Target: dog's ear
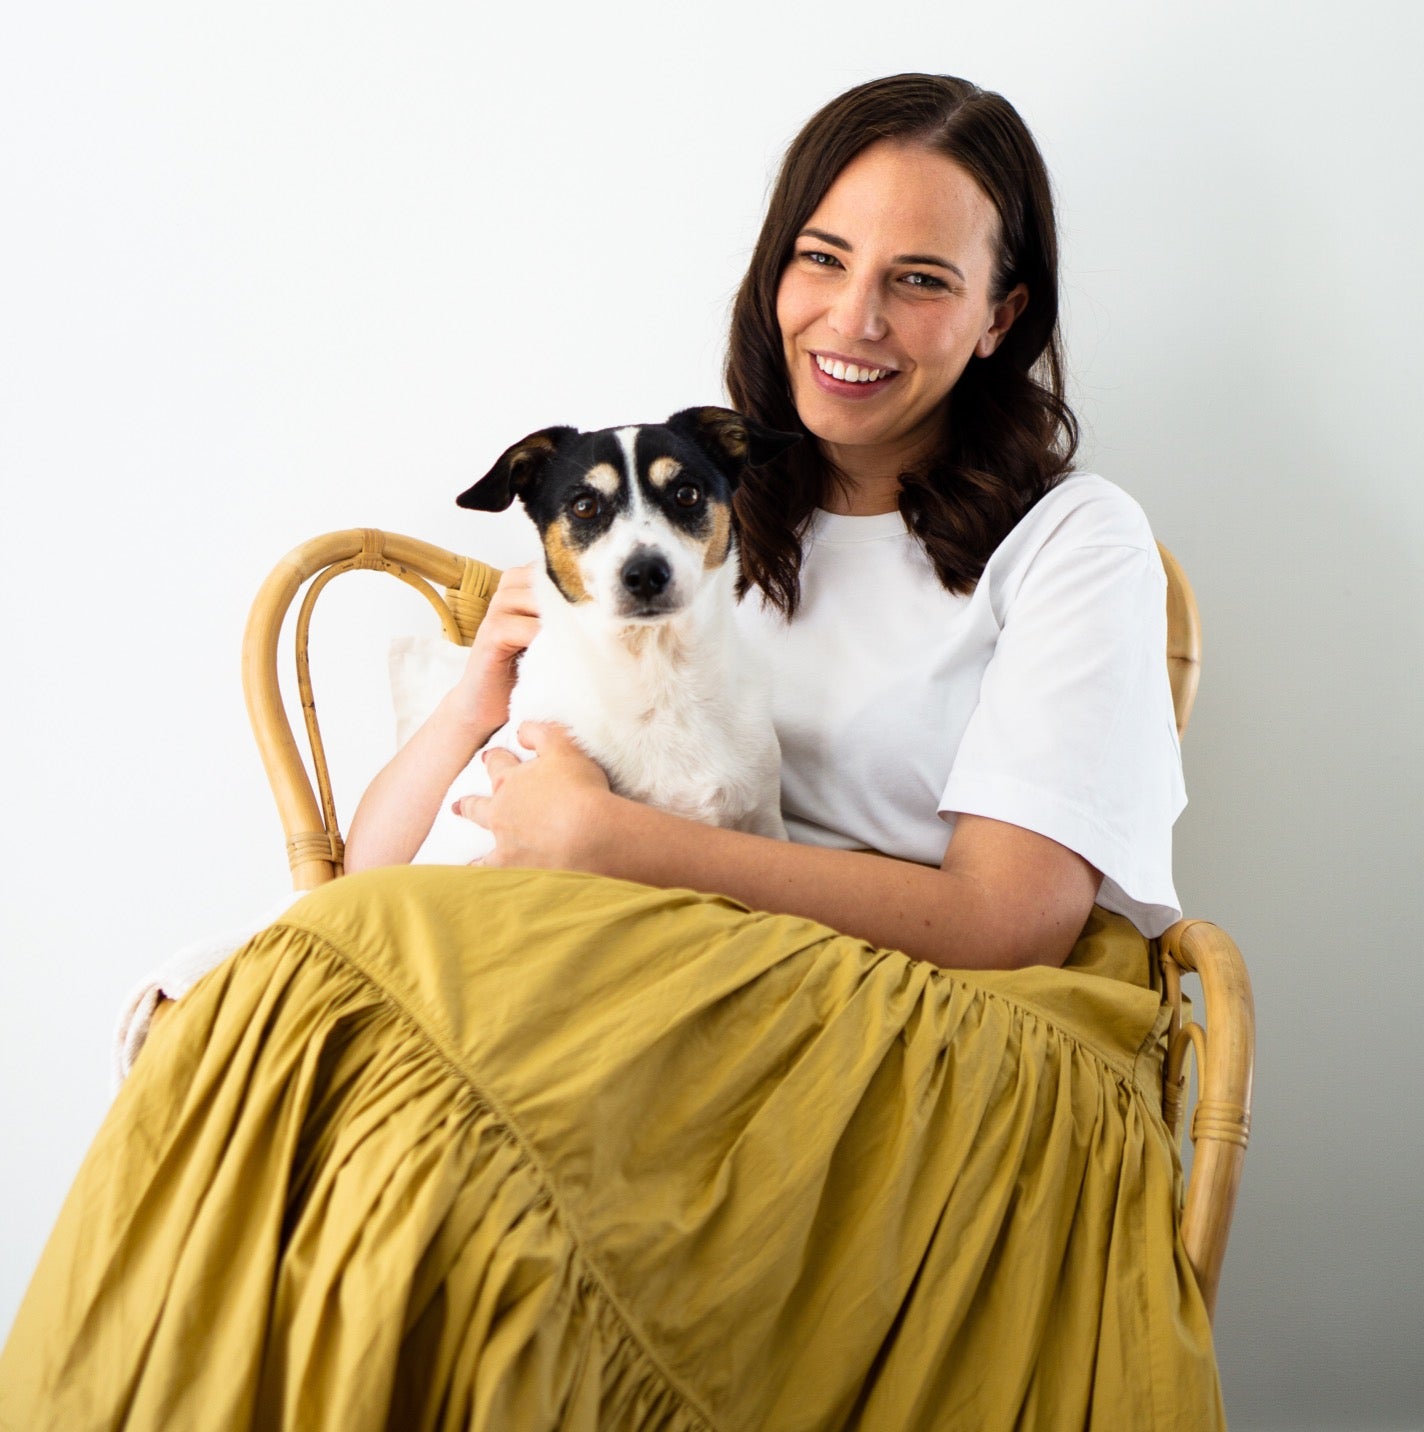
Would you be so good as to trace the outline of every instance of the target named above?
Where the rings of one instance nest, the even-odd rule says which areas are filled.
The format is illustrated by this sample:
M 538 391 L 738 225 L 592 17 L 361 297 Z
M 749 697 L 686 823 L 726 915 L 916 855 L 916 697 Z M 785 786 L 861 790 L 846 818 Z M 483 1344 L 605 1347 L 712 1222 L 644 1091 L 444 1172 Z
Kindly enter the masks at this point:
M 538 479 L 557 450 L 579 431 L 569 426 L 555 426 L 530 434 L 506 450 L 487 474 L 457 498 L 457 505 L 463 508 L 493 512 L 506 510 L 517 496 L 522 497 Z
M 780 455 L 801 440 L 801 435 L 782 432 L 764 426 L 730 409 L 712 406 L 685 409 L 671 416 L 666 426 L 697 444 L 735 484 L 746 467 L 758 467 Z

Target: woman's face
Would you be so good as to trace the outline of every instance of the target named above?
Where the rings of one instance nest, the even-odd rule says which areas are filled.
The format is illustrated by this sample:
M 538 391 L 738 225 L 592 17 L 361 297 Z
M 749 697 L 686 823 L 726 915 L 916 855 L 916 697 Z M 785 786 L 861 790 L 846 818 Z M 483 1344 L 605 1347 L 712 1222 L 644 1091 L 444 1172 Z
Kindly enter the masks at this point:
M 991 354 L 1028 299 L 1022 284 L 995 305 L 990 295 L 1000 227 L 994 204 L 964 168 L 936 152 L 900 141 L 880 141 L 861 152 L 842 170 L 800 233 L 778 288 L 777 312 L 792 395 L 800 418 L 846 476 L 893 475 L 938 445 L 943 401 L 973 356 Z

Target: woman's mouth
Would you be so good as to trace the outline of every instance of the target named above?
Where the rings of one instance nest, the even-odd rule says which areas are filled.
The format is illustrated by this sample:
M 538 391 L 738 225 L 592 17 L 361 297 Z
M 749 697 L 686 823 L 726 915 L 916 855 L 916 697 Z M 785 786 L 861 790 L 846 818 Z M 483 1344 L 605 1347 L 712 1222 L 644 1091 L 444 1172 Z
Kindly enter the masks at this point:
M 811 353 L 812 373 L 818 387 L 837 396 L 853 398 L 869 398 L 880 391 L 898 375 L 895 369 L 855 363 L 827 355 Z

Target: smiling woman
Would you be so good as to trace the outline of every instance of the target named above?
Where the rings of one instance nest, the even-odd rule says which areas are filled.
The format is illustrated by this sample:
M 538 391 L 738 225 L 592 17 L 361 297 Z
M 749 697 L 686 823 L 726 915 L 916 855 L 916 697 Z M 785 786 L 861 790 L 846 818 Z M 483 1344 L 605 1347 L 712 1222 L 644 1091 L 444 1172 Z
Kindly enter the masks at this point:
M 967 593 L 1001 538 L 1073 464 L 1078 426 L 1064 399 L 1064 367 L 1058 330 L 1058 249 L 1050 182 L 1036 143 L 1006 99 L 951 76 L 897 76 L 858 87 L 835 99 L 813 118 L 787 151 L 733 316 L 726 375 L 734 405 L 772 427 L 808 430 L 820 439 L 744 485 L 738 499 L 745 570 L 783 611 L 794 613 L 799 595 L 795 533 L 819 505 L 840 512 L 900 511 L 921 540 L 945 588 Z M 854 387 L 836 363 L 857 367 Z M 865 384 L 866 369 L 885 375 Z
M 783 272 L 775 304 L 792 398 L 803 425 L 820 440 L 822 455 L 845 479 L 827 509 L 861 516 L 898 510 L 901 473 L 922 466 L 943 441 L 945 401 L 973 357 L 990 358 L 1028 300 L 1023 282 L 998 296 L 999 222 L 993 202 L 962 165 L 918 144 L 885 140 L 870 147 L 845 166 L 797 237 L 793 259 Z
M 0 1366 L 0 1421 L 23 1425 L 743 1429 L 1215 1429 L 1222 1421 L 1209 1318 L 1180 1234 L 1176 1146 L 1161 1117 L 1163 1015 L 1151 940 L 1178 918 L 1170 828 L 1184 800 L 1165 655 L 1165 575 L 1145 515 L 1110 481 L 1070 470 L 1076 429 L 1062 398 L 1053 210 L 1038 149 L 1009 103 L 957 79 L 907 74 L 856 88 L 815 115 L 787 154 L 733 319 L 727 385 L 747 419 L 803 439 L 747 471 L 735 491 L 746 590 L 729 615 L 772 667 L 785 840 L 697 823 L 613 793 L 606 771 L 554 724 L 523 726 L 534 761 L 490 753 L 491 795 L 460 805 L 494 836 L 485 868 L 364 869 L 310 895 L 187 994 L 138 1063 L 77 1182 Z M 367 792 L 347 846 L 348 868 L 408 859 L 455 775 L 508 713 L 516 661 L 551 615 L 526 570 L 501 582 L 459 683 Z M 577 488 L 596 524 L 607 482 Z

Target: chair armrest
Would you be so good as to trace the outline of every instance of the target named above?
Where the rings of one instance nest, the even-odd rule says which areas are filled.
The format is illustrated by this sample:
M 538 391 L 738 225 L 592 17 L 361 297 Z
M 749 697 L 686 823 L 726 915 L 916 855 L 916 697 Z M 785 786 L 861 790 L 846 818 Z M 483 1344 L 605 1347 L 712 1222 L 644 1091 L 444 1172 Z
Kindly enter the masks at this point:
M 313 603 L 330 580 L 348 570 L 386 571 L 422 593 L 436 610 L 447 638 L 462 645 L 470 645 L 499 580 L 499 570 L 414 538 L 370 529 L 347 529 L 315 538 L 294 549 L 277 564 L 258 592 L 249 615 L 243 643 L 242 676 L 248 714 L 286 836 L 294 890 L 311 890 L 341 874 L 343 851 L 309 675 L 307 639 Z M 278 677 L 278 651 L 285 618 L 300 589 L 312 579 L 300 608 L 294 636 L 298 682 L 317 786 L 314 790 L 286 713 Z
M 1224 931 L 1203 920 L 1182 920 L 1170 928 L 1159 940 L 1166 997 L 1174 1008 L 1164 1075 L 1164 1110 L 1176 1134 L 1185 1082 L 1185 1056 L 1189 1046 L 1197 1056 L 1198 1096 L 1189 1129 L 1195 1151 L 1182 1219 L 1182 1237 L 1199 1282 L 1209 1315 L 1213 1310 L 1249 1137 L 1255 1040 L 1254 1005 L 1249 977 L 1238 947 Z M 1200 979 L 1205 1007 L 1205 1031 L 1199 1024 L 1181 1022 L 1180 976 L 1194 971 Z

